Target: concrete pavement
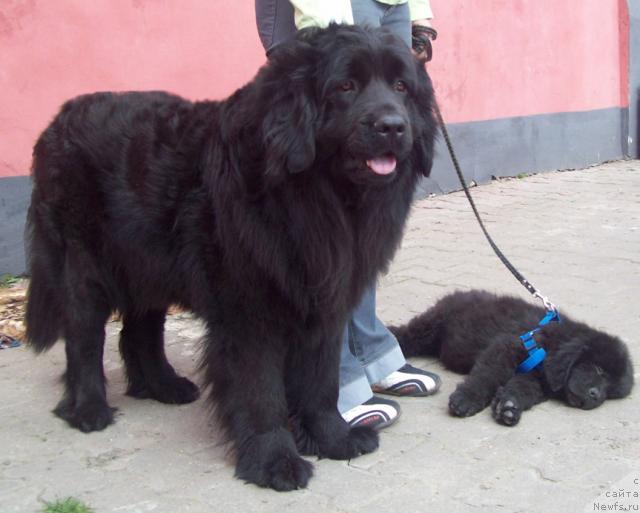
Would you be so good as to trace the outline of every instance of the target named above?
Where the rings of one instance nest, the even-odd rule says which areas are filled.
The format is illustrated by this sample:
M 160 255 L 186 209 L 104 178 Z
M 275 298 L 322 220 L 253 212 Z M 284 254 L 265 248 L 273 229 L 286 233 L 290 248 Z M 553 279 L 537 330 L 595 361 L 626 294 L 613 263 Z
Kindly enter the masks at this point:
M 511 429 L 494 423 L 487 411 L 465 420 L 449 417 L 446 400 L 460 378 L 429 359 L 416 359 L 412 363 L 441 373 L 444 383 L 439 395 L 424 399 L 402 399 L 403 418 L 382 433 L 379 451 L 347 462 L 315 461 L 315 475 L 306 490 L 282 494 L 248 485 L 233 478 L 233 464 L 220 443 L 216 427 L 209 422 L 204 401 L 177 407 L 124 397 L 125 384 L 117 348 L 118 323 L 109 323 L 105 370 L 109 382 L 108 399 L 119 411 L 117 423 L 103 432 L 86 435 L 68 428 L 50 413 L 63 391 L 58 379 L 64 368 L 64 344 L 37 358 L 24 348 L 0 351 L 0 513 L 40 512 L 43 500 L 73 496 L 92 506 L 96 513 L 238 512 L 383 513 L 527 512 L 536 513 L 598 511 L 615 501 L 640 511 L 640 413 L 637 390 L 626 400 L 612 401 L 593 411 L 576 410 L 555 402 L 547 402 L 524 414 L 519 426 Z M 473 195 L 494 239 L 523 274 L 571 316 L 624 338 L 636 362 L 640 360 L 640 161 L 623 161 L 577 171 L 548 173 L 519 179 L 501 180 L 473 189 Z M 477 287 L 525 297 L 529 296 L 502 266 L 485 241 L 461 192 L 417 201 L 410 218 L 404 242 L 388 275 L 381 280 L 378 297 L 380 318 L 388 322 L 401 322 L 430 306 L 439 297 L 457 288 Z M 201 325 L 186 314 L 177 314 L 167 321 L 167 353 L 179 371 L 194 378 Z

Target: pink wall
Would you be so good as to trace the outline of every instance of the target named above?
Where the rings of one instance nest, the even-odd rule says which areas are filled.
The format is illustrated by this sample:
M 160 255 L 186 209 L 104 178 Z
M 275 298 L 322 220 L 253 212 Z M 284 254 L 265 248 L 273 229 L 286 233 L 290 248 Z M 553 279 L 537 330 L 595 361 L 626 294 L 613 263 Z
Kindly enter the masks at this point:
M 255 29 L 253 1 L 189 0 L 178 2 L 151 0 L 0 0 L 0 173 L 0 177 L 28 174 L 32 143 L 65 99 L 81 93 L 103 90 L 165 89 L 193 99 L 223 98 L 252 77 L 264 60 Z M 555 112 L 580 111 L 627 105 L 626 26 L 626 0 L 431 0 L 440 34 L 430 69 L 448 122 L 458 122 Z
M 62 102 L 78 94 L 102 90 L 164 89 L 183 95 L 191 99 L 222 98 L 251 78 L 264 59 L 255 27 L 253 1 L 193 0 L 176 1 L 142 0 L 0 0 L 0 129 L 0 176 L 20 175 L 28 173 L 32 146 L 39 133 L 54 115 Z
M 441 34 L 437 42 L 437 60 L 430 69 L 448 122 L 458 122 L 557 112 L 585 111 L 628 104 L 628 94 L 621 99 L 628 83 L 626 53 L 627 30 L 621 31 L 621 22 L 628 29 L 626 1 L 606 0 L 431 0 Z

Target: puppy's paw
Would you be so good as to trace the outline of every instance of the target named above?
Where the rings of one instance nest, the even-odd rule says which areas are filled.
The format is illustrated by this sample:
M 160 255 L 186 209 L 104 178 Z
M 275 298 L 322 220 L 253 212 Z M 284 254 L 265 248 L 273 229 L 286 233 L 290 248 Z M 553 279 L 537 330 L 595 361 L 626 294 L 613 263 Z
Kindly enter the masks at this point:
M 464 388 L 459 386 L 451 395 L 449 399 L 449 410 L 451 414 L 457 417 L 468 417 L 474 415 L 480 411 L 485 407 L 484 401 L 474 395 Z
M 522 412 L 522 410 L 519 405 L 517 399 L 506 394 L 501 390 L 499 390 L 492 403 L 492 416 L 497 422 L 507 426 L 514 426 L 519 422 Z

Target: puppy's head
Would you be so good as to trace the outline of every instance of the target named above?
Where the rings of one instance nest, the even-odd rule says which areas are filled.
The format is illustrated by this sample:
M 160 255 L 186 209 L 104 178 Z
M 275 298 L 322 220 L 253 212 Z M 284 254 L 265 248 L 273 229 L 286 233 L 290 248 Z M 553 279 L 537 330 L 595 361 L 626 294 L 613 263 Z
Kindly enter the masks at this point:
M 602 404 L 607 397 L 607 379 L 603 369 L 596 364 L 590 361 L 581 361 L 572 367 L 569 373 L 569 377 L 564 386 L 564 396 L 568 404 L 575 407 L 587 410 L 592 409 Z
M 606 399 L 620 398 L 628 396 L 633 386 L 633 368 L 626 346 L 620 339 L 601 332 L 595 332 L 595 334 L 578 336 L 564 343 L 544 364 L 544 372 L 548 383 L 552 390 L 559 393 L 570 406 L 587 410 L 595 408 L 602 404 Z

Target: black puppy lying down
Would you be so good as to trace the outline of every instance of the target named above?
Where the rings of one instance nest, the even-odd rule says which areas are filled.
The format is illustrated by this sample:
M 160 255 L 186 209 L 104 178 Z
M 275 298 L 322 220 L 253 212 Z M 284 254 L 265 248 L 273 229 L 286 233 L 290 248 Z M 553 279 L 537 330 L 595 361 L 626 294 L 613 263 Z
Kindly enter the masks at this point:
M 550 397 L 562 399 L 571 406 L 587 410 L 599 406 L 606 399 L 623 398 L 629 394 L 633 385 L 633 369 L 627 348 L 620 339 L 563 316 L 561 323 L 552 322 L 543 327 L 534 337 L 538 345 L 547 351 L 544 362 L 529 373 L 516 373 L 517 366 L 527 358 L 528 354 L 518 336 L 535 328 L 545 314 L 545 310 L 514 297 L 500 296 L 478 290 L 465 292 L 458 291 L 441 299 L 435 306 L 411 320 L 407 325 L 390 328 L 398 339 L 405 356 L 438 356 L 447 369 L 464 374 L 469 374 L 450 396 L 449 409 L 454 416 L 463 417 L 474 415 L 491 403 L 493 416 L 498 422 L 510 426 L 516 425 L 520 419 L 522 412 Z

